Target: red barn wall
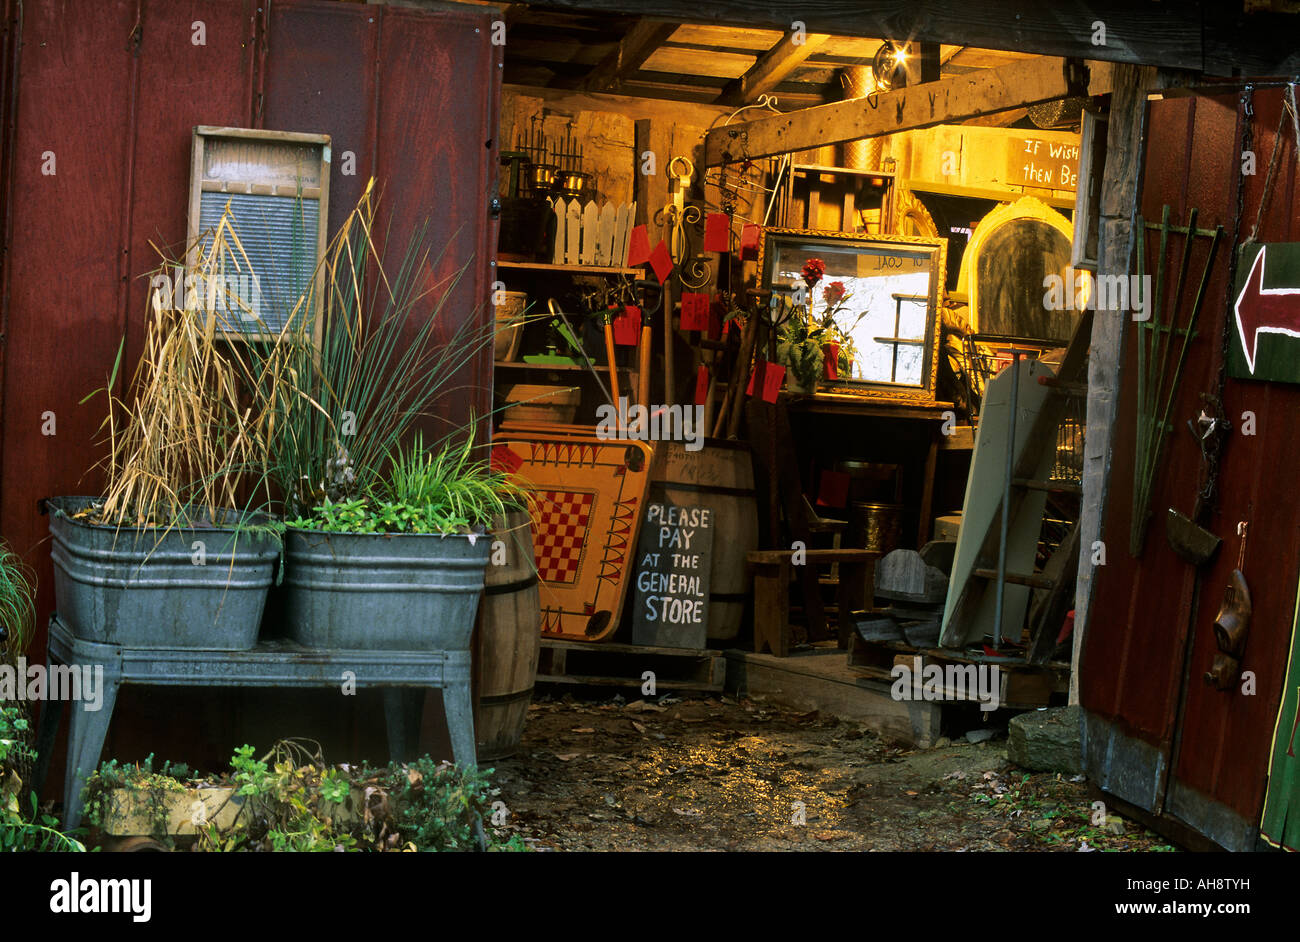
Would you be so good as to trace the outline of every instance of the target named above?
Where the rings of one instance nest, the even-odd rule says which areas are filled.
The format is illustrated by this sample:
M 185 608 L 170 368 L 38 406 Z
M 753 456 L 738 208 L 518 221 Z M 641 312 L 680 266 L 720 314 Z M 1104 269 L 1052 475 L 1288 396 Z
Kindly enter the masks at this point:
M 36 509 L 44 496 L 99 492 L 103 477 L 90 470 L 105 452 L 96 440 L 104 400 L 78 401 L 105 381 L 123 335 L 126 380 L 142 348 L 147 273 L 159 260 L 150 243 L 176 249 L 185 239 L 192 127 L 201 123 L 323 133 L 332 136 L 330 234 L 352 208 L 371 174 L 384 192 L 380 220 L 397 248 L 426 220 L 430 246 L 447 249 L 424 277 L 436 282 L 468 264 L 447 305 L 445 335 L 466 322 L 486 327 L 495 227 L 489 223 L 488 202 L 496 187 L 500 49 L 489 42 L 492 11 L 430 12 L 336 3 L 240 0 L 106 0 L 92 4 L 8 0 L 6 7 L 5 127 L 0 167 L 8 241 L 1 274 L 4 326 L 0 390 L 0 533 L 33 566 L 39 579 L 37 635 L 29 656 L 41 658 L 53 594 L 46 521 Z M 380 711 L 369 702 L 339 711 L 337 700 L 294 694 L 300 710 L 264 695 L 218 696 L 124 689 L 105 753 L 148 753 L 219 763 L 269 713 L 281 735 L 314 732 L 305 725 L 348 730 L 354 744 L 363 724 L 369 741 Z M 457 426 L 490 409 L 491 357 L 486 350 L 465 369 L 438 414 Z M 212 744 L 213 755 L 195 755 L 197 727 Z M 41 434 L 46 412 L 55 413 L 56 435 Z M 344 151 L 355 154 L 355 174 L 341 173 Z M 54 152 L 55 174 L 42 173 L 46 152 Z M 193 44 L 195 22 L 203 22 L 205 45 Z M 366 756 L 383 759 L 382 742 Z
M 1184 224 L 1191 207 L 1199 209 L 1198 228 L 1225 230 L 1170 420 L 1172 426 L 1151 502 L 1153 517 L 1140 560 L 1130 557 L 1136 399 L 1136 325 L 1129 324 L 1107 512 L 1103 530 L 1108 562 L 1097 570 L 1095 595 L 1080 668 L 1080 699 L 1089 714 L 1089 772 L 1107 790 L 1146 809 L 1176 817 L 1227 847 L 1252 847 L 1262 807 L 1268 756 L 1289 652 L 1297 579 L 1300 575 L 1300 503 L 1289 485 L 1300 477 L 1300 445 L 1292 425 L 1300 411 L 1300 386 L 1227 379 L 1223 399 L 1234 430 L 1224 448 L 1216 506 L 1206 525 L 1224 540 L 1217 557 L 1198 571 L 1175 555 L 1165 538 L 1164 515 L 1170 506 L 1190 515 L 1198 484 L 1200 452 L 1185 424 L 1202 410 L 1201 392 L 1215 392 L 1229 302 L 1228 267 L 1240 181 L 1244 181 L 1241 239 L 1248 237 L 1257 218 L 1282 106 L 1281 88 L 1256 89 L 1251 144 L 1257 159 L 1256 175 L 1241 177 L 1242 128 L 1237 92 L 1151 102 L 1140 212 L 1156 223 L 1168 204 L 1173 224 Z M 1202 681 L 1216 651 L 1213 625 L 1238 556 L 1237 521 L 1250 522 L 1244 567 L 1255 610 L 1242 669 L 1255 672 L 1258 693 L 1220 692 Z M 1282 138 L 1279 168 L 1255 238 L 1261 242 L 1300 241 L 1300 200 L 1296 191 L 1296 155 L 1288 122 Z M 1178 320 L 1185 323 L 1209 240 L 1198 239 Z M 1166 266 L 1166 295 L 1171 302 L 1182 240 L 1172 236 Z M 1240 435 L 1242 414 L 1255 413 L 1257 435 Z M 1147 254 L 1147 273 L 1154 273 L 1156 248 Z

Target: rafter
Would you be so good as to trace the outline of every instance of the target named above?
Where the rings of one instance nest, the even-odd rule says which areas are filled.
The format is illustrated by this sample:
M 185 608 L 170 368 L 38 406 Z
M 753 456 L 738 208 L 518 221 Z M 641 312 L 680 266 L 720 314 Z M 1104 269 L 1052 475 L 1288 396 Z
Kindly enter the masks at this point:
M 769 92 L 779 84 L 830 38 L 827 34 L 809 34 L 798 36 L 793 33 L 788 33 L 761 56 L 750 69 L 727 85 L 717 99 L 717 103 L 736 106 L 750 104 L 761 95 Z
M 592 69 L 581 87 L 588 92 L 617 92 L 624 81 L 636 73 L 663 43 L 667 41 L 678 27 L 678 23 L 653 20 L 643 18 L 637 21 L 619 43 L 617 48 Z

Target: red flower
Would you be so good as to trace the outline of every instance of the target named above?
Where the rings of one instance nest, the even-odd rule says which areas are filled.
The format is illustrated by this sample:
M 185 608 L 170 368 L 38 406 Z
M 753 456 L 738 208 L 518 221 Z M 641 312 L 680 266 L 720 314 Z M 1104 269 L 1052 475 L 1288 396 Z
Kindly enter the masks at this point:
M 827 285 L 823 290 L 823 297 L 828 309 L 834 309 L 844 298 L 846 294 L 846 290 L 842 281 L 835 281 Z
M 802 271 L 803 277 L 810 289 L 825 275 L 826 267 L 824 262 L 818 258 L 809 258 L 804 264 Z

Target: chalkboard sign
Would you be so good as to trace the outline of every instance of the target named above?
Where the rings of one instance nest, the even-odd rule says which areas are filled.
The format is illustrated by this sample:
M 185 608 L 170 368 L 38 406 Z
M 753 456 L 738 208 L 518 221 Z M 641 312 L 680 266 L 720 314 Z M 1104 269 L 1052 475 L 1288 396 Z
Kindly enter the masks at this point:
M 1016 219 L 1005 224 L 989 235 L 981 248 L 978 263 L 981 332 L 1068 341 L 1079 316 L 1078 311 L 1055 311 L 1044 308 L 1044 278 L 1049 275 L 1066 276 L 1071 254 L 1070 238 L 1054 227 L 1035 219 Z
M 713 540 L 714 512 L 711 508 L 654 502 L 647 505 L 637 548 L 633 632 L 633 642 L 637 644 L 701 649 L 706 646 L 710 572 Z
M 1084 305 L 1091 303 L 1086 291 L 1080 294 L 1070 268 L 1073 229 L 1069 219 L 1034 197 L 1024 197 L 1016 202 L 1000 205 L 979 221 L 964 252 L 957 287 L 968 294 L 972 324 L 977 333 L 1054 340 L 1064 346 L 1072 335 Z M 1047 291 L 1050 277 L 1071 286 L 1064 294 L 1072 303 L 1053 301 Z

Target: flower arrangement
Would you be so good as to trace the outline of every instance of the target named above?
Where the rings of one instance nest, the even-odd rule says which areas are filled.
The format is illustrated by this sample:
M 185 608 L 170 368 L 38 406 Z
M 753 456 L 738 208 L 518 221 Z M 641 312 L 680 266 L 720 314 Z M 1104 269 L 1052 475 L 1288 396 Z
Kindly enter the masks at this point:
M 777 315 L 778 331 L 777 360 L 786 367 L 792 389 L 810 392 L 821 378 L 836 379 L 839 373 L 850 369 L 855 352 L 851 338 L 834 317 L 844 308 L 851 296 L 841 281 L 830 282 L 821 289 L 825 310 L 819 318 L 812 315 L 810 299 L 812 292 L 825 276 L 826 266 L 823 260 L 814 257 L 807 259 L 801 269 L 804 286 L 797 287 L 792 297 L 783 298 Z

